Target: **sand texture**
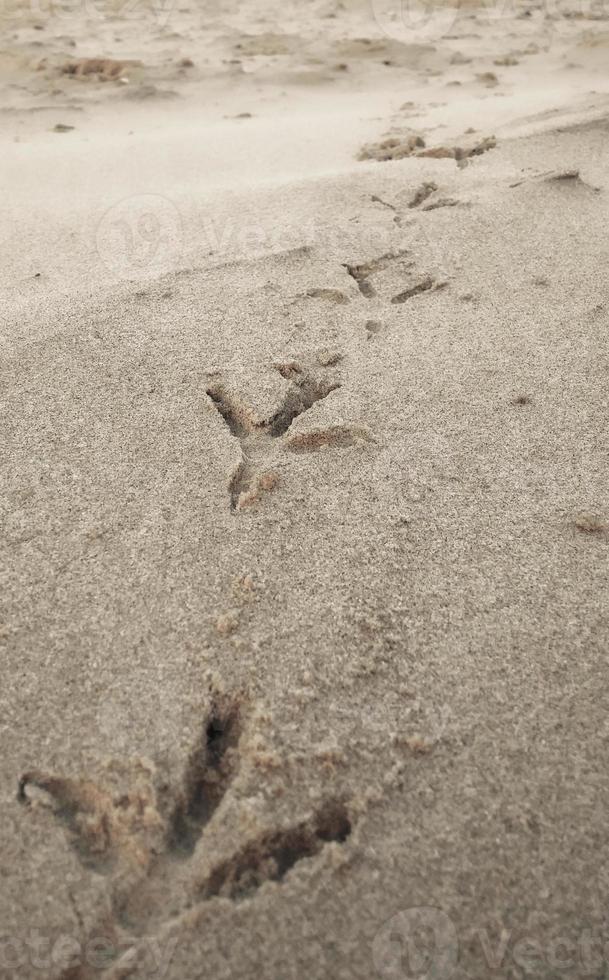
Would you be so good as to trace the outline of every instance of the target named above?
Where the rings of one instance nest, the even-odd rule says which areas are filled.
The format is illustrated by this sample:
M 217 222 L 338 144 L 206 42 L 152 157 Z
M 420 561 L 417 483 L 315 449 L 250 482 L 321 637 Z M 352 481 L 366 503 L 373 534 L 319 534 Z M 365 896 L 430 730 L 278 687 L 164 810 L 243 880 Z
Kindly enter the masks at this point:
M 0 12 L 1 153 L 0 507 L 1 527 L 0 977 L 4 980 L 450 980 L 603 978 L 609 968 L 608 714 L 609 578 L 609 11 L 539 4 L 438 6 L 427 25 L 404 26 L 391 3 L 268 0 L 29 7 L 11 0 Z

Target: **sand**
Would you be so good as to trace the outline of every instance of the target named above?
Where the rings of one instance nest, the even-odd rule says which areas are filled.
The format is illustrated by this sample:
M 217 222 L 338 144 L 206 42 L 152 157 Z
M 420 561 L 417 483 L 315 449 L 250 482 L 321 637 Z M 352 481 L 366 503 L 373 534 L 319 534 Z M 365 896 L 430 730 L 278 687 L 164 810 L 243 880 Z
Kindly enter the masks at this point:
M 2 581 L 0 977 L 15 980 L 262 978 L 273 980 L 605 977 L 609 952 L 607 683 L 609 516 L 608 284 L 609 14 L 595 5 L 442 6 L 412 26 L 391 3 L 278 2 L 24 6 L 14 0 L 0 14 L 2 224 L 1 437 Z

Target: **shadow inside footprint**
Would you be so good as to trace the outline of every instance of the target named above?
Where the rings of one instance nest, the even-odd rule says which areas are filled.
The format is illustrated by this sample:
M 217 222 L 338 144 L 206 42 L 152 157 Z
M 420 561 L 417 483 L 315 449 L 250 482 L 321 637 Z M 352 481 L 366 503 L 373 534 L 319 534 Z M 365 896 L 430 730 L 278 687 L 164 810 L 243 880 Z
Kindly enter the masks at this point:
M 352 825 L 345 806 L 342 802 L 330 801 L 319 810 L 312 820 L 286 829 L 268 833 L 257 840 L 250 842 L 232 858 L 216 867 L 200 890 L 197 898 L 201 901 L 220 896 L 237 901 L 248 897 L 267 881 L 281 881 L 299 861 L 317 855 L 325 845 L 331 842 L 344 843 L 351 833 Z
M 240 718 L 238 708 L 234 703 L 225 707 L 214 707 L 202 733 L 201 740 L 191 755 L 185 772 L 183 793 L 176 806 L 171 817 L 168 835 L 168 851 L 177 857 L 187 858 L 192 854 L 200 837 L 202 829 L 209 821 L 220 804 L 235 773 L 237 756 L 236 749 L 241 732 Z

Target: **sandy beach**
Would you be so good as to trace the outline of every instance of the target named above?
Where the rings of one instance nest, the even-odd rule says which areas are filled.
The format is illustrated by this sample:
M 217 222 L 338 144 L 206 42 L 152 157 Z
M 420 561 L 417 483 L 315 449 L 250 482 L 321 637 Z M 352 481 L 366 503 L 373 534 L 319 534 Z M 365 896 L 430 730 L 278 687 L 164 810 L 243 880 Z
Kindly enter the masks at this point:
M 7 1 L 0 11 L 1 330 L 0 827 L 0 977 L 4 980 L 255 980 L 508 980 L 606 977 L 609 970 L 608 700 L 609 585 L 609 7 L 592 3 L 403 4 L 389 0 L 179 0 L 162 3 Z

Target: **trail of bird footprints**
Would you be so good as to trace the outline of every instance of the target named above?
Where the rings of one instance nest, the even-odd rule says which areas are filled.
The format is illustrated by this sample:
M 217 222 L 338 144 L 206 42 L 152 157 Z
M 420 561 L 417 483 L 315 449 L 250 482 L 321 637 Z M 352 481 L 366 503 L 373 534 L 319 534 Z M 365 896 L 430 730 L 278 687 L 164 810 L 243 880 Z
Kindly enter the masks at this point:
M 18 800 L 37 815 L 51 813 L 62 826 L 81 864 L 90 873 L 108 878 L 113 910 L 95 925 L 96 935 L 105 934 L 116 947 L 133 949 L 142 936 L 149 936 L 165 922 L 219 896 L 237 902 L 251 896 L 267 881 L 281 882 L 300 861 L 316 857 L 331 841 L 342 845 L 352 832 L 351 820 L 344 801 L 330 798 L 311 815 L 286 826 L 243 834 L 233 853 L 208 856 L 205 845 L 222 818 L 222 804 L 231 797 L 231 787 L 243 761 L 242 737 L 246 721 L 242 701 L 214 696 L 199 737 L 185 761 L 178 786 L 159 776 L 154 766 L 141 760 L 126 764 L 122 776 L 105 784 L 90 778 L 76 778 L 30 769 L 19 779 Z M 293 422 L 341 387 L 340 352 L 321 351 L 315 358 L 299 357 L 272 365 L 286 384 L 278 406 L 270 417 L 262 418 L 217 374 L 212 375 L 205 391 L 232 436 L 238 441 L 241 457 L 228 483 L 230 508 L 237 512 L 254 504 L 278 484 L 276 465 L 280 451 L 299 453 L 349 447 L 372 439 L 366 429 L 340 424 L 294 430 Z M 388 300 L 398 305 L 444 285 L 429 275 L 419 276 L 409 251 L 400 251 L 344 266 L 366 301 L 384 302 L 385 288 L 379 298 L 378 279 L 386 272 L 405 277 L 407 285 Z M 342 305 L 350 301 L 340 289 L 310 288 L 304 298 Z M 409 207 L 423 207 L 438 188 L 426 183 L 414 194 Z M 60 980 L 89 980 L 94 974 L 86 965 L 67 968 Z M 125 976 L 122 957 L 109 968 L 112 977 Z M 365 325 L 370 337 L 379 332 L 381 323 L 369 319 Z
M 317 402 L 327 398 L 343 384 L 335 366 L 342 360 L 342 353 L 332 354 L 326 351 L 314 358 L 300 357 L 271 366 L 289 384 L 280 404 L 271 418 L 260 418 L 242 395 L 236 394 L 219 372 L 214 372 L 206 389 L 206 393 L 240 447 L 240 460 L 229 479 L 228 491 L 231 511 L 242 511 L 257 504 L 265 494 L 275 489 L 279 482 L 279 451 L 310 452 L 325 448 L 341 449 L 372 440 L 370 434 L 362 427 L 339 424 L 304 431 L 291 428 L 294 420 L 308 412 Z M 407 283 L 407 287 L 390 296 L 389 301 L 392 305 L 402 304 L 418 295 L 443 288 L 447 284 L 428 274 L 420 275 L 410 249 L 387 253 L 360 263 L 345 263 L 344 267 L 365 299 L 384 301 L 387 282 L 379 295 L 378 280 L 386 271 L 393 282 L 396 271 Z M 457 201 L 447 198 L 433 198 L 439 188 L 432 182 L 424 182 L 414 193 L 407 206 L 424 210 L 456 205 Z M 337 305 L 349 305 L 349 298 L 341 289 L 310 286 L 298 299 L 314 299 Z M 392 210 L 398 223 L 402 220 L 398 207 L 372 194 L 372 200 Z M 369 338 L 380 331 L 381 323 L 372 319 L 365 322 Z
M 353 827 L 344 801 L 329 799 L 308 818 L 248 838 L 230 857 L 206 862 L 202 873 L 200 855 L 205 853 L 205 831 L 215 820 L 242 762 L 242 737 L 246 724 L 242 702 L 218 699 L 212 704 L 196 744 L 185 761 L 180 784 L 174 788 L 161 778 L 150 764 L 130 764 L 127 788 L 110 789 L 88 778 L 77 779 L 34 770 L 24 773 L 19 782 L 18 799 L 29 808 L 41 806 L 64 826 L 69 841 L 83 866 L 89 871 L 108 876 L 111 884 L 113 918 L 105 926 L 109 940 L 124 947 L 125 936 L 135 944 L 140 936 L 150 934 L 164 922 L 218 896 L 237 902 L 253 895 L 267 881 L 281 881 L 299 861 L 316 857 L 329 842 L 345 843 Z M 84 980 L 89 974 L 66 972 L 64 980 Z

